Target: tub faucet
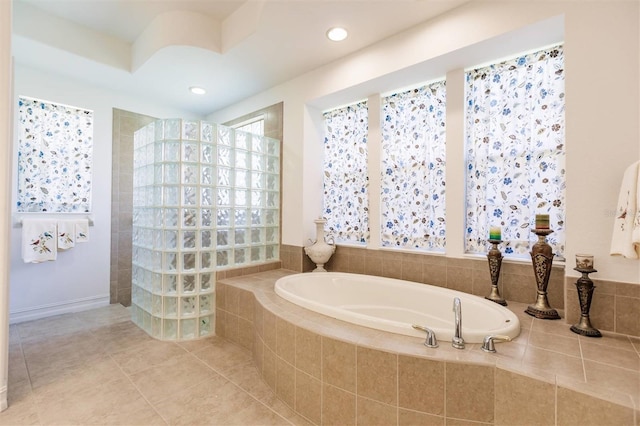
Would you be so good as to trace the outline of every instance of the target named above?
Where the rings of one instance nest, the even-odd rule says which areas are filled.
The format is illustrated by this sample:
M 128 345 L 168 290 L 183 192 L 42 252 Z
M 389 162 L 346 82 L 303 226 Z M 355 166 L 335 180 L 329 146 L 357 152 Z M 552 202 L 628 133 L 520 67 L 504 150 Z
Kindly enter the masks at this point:
M 452 339 L 452 346 L 457 349 L 465 349 L 465 344 L 464 340 L 462 336 L 462 325 L 461 302 L 458 297 L 455 297 L 453 303 L 453 309 L 455 317 L 455 324 L 454 335 Z

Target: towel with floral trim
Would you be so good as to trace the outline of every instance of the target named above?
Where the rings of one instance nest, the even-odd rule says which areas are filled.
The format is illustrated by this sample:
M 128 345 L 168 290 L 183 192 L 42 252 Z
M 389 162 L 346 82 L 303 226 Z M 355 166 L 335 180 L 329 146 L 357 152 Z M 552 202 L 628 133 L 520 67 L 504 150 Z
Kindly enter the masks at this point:
M 67 250 L 71 248 L 75 247 L 76 235 L 76 220 L 59 220 L 57 224 L 58 250 Z
M 640 258 L 640 162 L 635 162 L 625 170 L 619 194 L 617 207 L 612 236 L 610 255 L 620 255 L 627 258 L 636 259 Z
M 38 219 L 26 218 L 22 220 L 22 258 L 25 263 L 37 263 L 56 260 L 57 254 L 57 220 L 44 220 Z

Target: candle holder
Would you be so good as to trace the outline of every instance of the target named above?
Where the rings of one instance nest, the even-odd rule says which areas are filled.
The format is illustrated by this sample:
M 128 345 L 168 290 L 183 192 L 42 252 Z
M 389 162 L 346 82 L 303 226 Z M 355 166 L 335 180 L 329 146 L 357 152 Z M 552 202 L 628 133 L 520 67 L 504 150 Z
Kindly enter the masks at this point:
M 583 274 L 582 275 L 575 284 L 577 289 L 581 312 L 581 316 L 578 324 L 572 325 L 570 328 L 572 332 L 585 336 L 592 337 L 602 337 L 601 332 L 592 326 L 590 322 L 589 312 L 593 293 L 595 287 L 592 280 L 587 275 L 591 273 L 597 272 L 597 270 L 590 268 L 581 268 L 577 267 L 573 269 Z
M 539 319 L 560 319 L 558 312 L 549 305 L 547 294 L 547 288 L 552 266 L 553 258 L 552 248 L 546 241 L 546 236 L 554 232 L 549 229 L 536 229 L 531 230 L 538 236 L 538 240 L 533 246 L 530 254 L 532 259 L 532 263 L 537 286 L 537 296 L 536 301 L 533 305 L 529 305 L 524 312 Z
M 499 292 L 498 285 L 499 278 L 502 260 L 503 258 L 501 252 L 498 248 L 498 245 L 503 241 L 499 239 L 488 239 L 492 246 L 487 255 L 491 280 L 491 291 L 489 295 L 484 298 L 504 306 L 508 306 L 506 300 L 502 298 Z

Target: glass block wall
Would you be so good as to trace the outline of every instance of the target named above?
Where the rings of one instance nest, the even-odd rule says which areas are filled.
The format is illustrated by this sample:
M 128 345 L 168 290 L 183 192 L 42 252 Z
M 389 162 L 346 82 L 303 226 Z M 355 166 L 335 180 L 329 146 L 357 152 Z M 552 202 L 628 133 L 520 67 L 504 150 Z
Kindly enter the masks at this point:
M 248 266 L 279 259 L 279 218 L 280 146 L 277 140 L 236 130 L 210 122 L 170 119 L 155 121 L 134 134 L 134 162 L 132 278 L 132 317 L 134 322 L 154 337 L 164 340 L 186 340 L 207 336 L 215 331 L 215 270 Z

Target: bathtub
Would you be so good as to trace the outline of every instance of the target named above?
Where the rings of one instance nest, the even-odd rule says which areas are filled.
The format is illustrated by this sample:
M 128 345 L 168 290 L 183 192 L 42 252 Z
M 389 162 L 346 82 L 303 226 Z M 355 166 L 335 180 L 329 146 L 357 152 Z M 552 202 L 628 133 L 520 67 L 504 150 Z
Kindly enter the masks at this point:
M 413 324 L 431 328 L 435 333 L 439 341 L 451 341 L 454 333 L 454 322 L 453 301 L 455 296 L 461 300 L 462 312 L 462 336 L 467 343 L 481 343 L 484 337 L 491 334 L 507 335 L 511 338 L 517 337 L 520 330 L 519 320 L 515 314 L 503 306 L 477 296 L 445 288 L 395 279 L 347 273 L 327 272 L 323 273 L 306 273 L 291 275 L 278 279 L 275 285 L 275 292 L 281 297 L 293 303 L 308 309 L 337 319 L 372 328 L 409 336 L 425 337 L 425 333 L 413 328 Z

